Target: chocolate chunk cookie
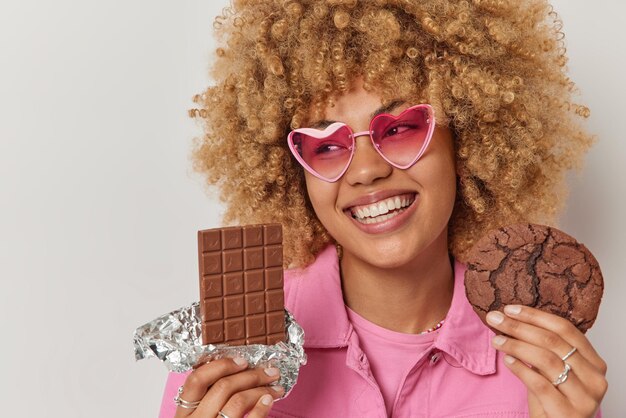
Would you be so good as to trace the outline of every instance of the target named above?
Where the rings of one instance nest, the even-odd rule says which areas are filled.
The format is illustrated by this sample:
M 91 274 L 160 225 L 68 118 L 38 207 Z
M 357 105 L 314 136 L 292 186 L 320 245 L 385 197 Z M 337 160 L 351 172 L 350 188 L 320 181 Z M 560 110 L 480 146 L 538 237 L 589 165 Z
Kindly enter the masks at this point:
M 474 309 L 484 322 L 486 314 L 493 310 L 502 310 L 506 304 L 519 304 L 534 307 L 567 318 L 583 333 L 589 329 L 596 319 L 603 291 L 603 279 L 597 260 L 585 246 L 560 230 L 546 226 L 531 224 L 518 224 L 491 231 L 477 242 L 470 252 L 465 275 L 466 294 Z

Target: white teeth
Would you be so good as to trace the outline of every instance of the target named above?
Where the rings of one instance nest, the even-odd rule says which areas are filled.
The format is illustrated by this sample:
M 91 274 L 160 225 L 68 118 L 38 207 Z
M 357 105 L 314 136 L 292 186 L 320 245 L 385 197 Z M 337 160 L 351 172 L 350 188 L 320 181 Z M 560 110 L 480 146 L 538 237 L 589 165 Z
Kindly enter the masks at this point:
M 352 208 L 351 212 L 354 218 L 363 223 L 373 223 L 385 221 L 403 211 L 405 207 L 409 206 L 414 200 L 410 197 L 405 197 L 395 196 L 367 206 L 357 207 Z
M 383 201 L 378 204 L 378 210 L 381 215 L 388 213 L 389 211 L 387 204 Z
M 403 208 L 397 211 L 376 217 L 377 218 L 371 218 L 367 217 L 363 219 L 355 218 L 358 222 L 366 224 L 370 224 L 382 222 L 394 217 L 407 210 Z

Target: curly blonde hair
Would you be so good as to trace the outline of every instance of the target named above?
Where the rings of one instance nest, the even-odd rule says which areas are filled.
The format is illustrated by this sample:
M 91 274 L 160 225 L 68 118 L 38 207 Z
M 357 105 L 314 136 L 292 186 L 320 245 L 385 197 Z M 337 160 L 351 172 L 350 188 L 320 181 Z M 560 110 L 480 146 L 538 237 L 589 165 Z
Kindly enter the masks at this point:
M 379 93 L 386 102 L 401 93 L 418 103 L 429 103 L 434 107 L 438 124 L 450 127 L 454 136 L 458 175 L 457 197 L 449 229 L 450 252 L 461 261 L 473 243 L 491 229 L 519 221 L 552 223 L 565 198 L 564 175 L 570 168 L 578 168 L 594 138 L 582 129 L 579 120 L 589 116 L 588 108 L 570 101 L 576 85 L 566 76 L 567 60 L 560 18 L 546 0 L 510 1 L 499 0 L 236 0 L 213 22 L 221 43 L 211 72 L 216 84 L 193 98 L 198 107 L 188 112 L 202 121 L 204 135 L 196 140 L 192 156 L 196 170 L 206 175 L 208 184 L 218 186 L 227 209 L 223 221 L 245 223 L 281 222 L 284 227 L 285 266 L 304 266 L 311 262 L 319 251 L 333 239 L 317 219 L 307 198 L 303 170 L 288 151 L 286 137 L 289 130 L 305 125 L 311 112 L 318 118 L 337 94 L 348 91 L 352 79 L 363 76 L 365 88 Z

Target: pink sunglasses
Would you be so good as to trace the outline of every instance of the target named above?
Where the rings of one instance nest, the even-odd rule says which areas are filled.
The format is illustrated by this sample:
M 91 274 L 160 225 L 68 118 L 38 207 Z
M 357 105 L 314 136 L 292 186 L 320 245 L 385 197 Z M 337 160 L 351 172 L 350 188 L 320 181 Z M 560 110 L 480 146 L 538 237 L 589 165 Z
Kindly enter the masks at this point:
M 435 121 L 433 108 L 427 104 L 418 104 L 407 109 L 397 116 L 386 114 L 379 114 L 372 119 L 368 131 L 354 133 L 348 125 L 340 122 L 335 122 L 323 130 L 308 128 L 295 129 L 288 134 L 288 142 L 290 150 L 298 161 L 309 173 L 322 180 L 329 182 L 336 182 L 347 170 L 355 153 L 355 137 L 369 135 L 374 147 L 384 160 L 393 166 L 402 169 L 408 168 L 417 162 L 426 150 L 434 132 Z

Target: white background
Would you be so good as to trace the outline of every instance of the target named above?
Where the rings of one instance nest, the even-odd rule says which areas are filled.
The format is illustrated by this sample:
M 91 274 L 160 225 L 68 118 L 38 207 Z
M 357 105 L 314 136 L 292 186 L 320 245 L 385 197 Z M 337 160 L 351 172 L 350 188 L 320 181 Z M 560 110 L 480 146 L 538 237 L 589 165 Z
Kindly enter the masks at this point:
M 156 360 L 135 363 L 131 341 L 134 328 L 157 316 L 196 300 L 196 230 L 219 225 L 221 206 L 204 191 L 201 178 L 191 172 L 189 158 L 192 137 L 200 132 L 185 111 L 192 106 L 191 97 L 209 83 L 206 72 L 213 55 L 212 19 L 226 2 L 188 0 L 169 2 L 152 0 L 2 1 L 0 5 L 0 299 L 1 314 L 0 416 L 8 417 L 156 417 L 167 369 Z M 580 85 L 581 100 L 593 109 L 588 127 L 601 138 L 588 155 L 583 173 L 571 178 L 571 196 L 560 227 L 586 244 L 599 258 L 606 280 L 606 291 L 598 322 L 588 335 L 609 364 L 609 392 L 604 402 L 605 417 L 622 416 L 626 406 L 623 389 L 626 385 L 624 314 L 625 279 L 620 266 L 624 257 L 624 189 L 626 147 L 621 125 L 626 119 L 625 93 L 626 53 L 623 19 L 626 3 L 615 0 L 558 0 L 553 3 L 564 19 L 571 77 Z

